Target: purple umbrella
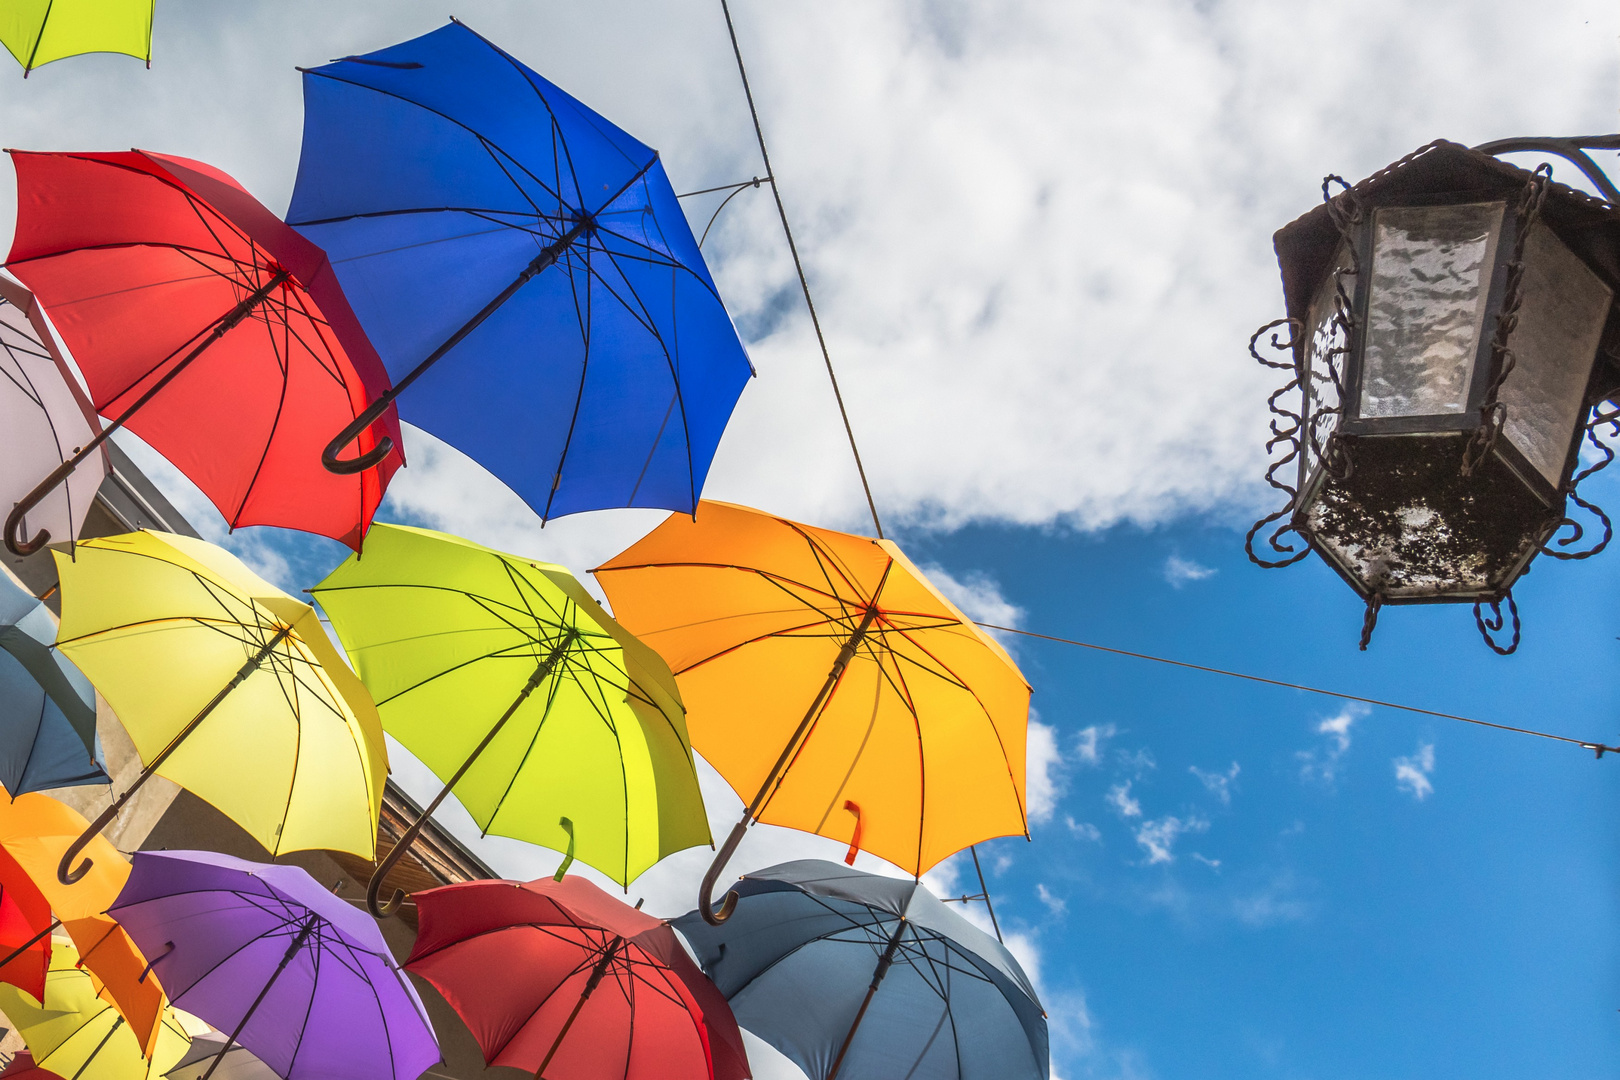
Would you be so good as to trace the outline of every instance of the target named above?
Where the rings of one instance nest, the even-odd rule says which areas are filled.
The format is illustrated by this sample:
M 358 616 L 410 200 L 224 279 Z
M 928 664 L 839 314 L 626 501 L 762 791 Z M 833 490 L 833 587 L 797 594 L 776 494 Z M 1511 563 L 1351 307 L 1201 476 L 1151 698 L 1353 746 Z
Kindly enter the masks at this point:
M 210 851 L 137 852 L 127 884 L 110 910 L 147 956 L 175 1005 L 202 1018 L 240 1044 L 288 1080 L 414 1080 L 441 1055 L 423 1005 L 391 955 L 373 918 L 327 891 L 298 866 L 254 863 Z

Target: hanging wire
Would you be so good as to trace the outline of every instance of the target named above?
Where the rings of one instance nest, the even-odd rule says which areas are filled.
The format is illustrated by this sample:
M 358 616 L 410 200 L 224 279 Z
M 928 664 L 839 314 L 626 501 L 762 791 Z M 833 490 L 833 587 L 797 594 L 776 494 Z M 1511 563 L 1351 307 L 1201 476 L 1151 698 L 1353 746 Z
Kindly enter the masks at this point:
M 1330 690 L 1131 651 L 1099 645 L 1072 639 L 983 622 L 976 622 L 983 628 L 1194 670 L 1290 689 L 1461 722 L 1493 729 L 1524 734 L 1575 745 L 1594 752 L 1598 759 L 1606 753 L 1620 754 L 1620 746 L 1612 746 L 1532 729 L 1485 721 L 1464 716 L 1369 697 Z
M 799 256 L 770 160 L 727 0 L 720 1 L 767 177 L 772 177 L 771 188 L 784 232 L 849 442 L 877 535 L 880 539 L 884 538 L 883 530 L 825 340 L 813 302 L 806 274 Z

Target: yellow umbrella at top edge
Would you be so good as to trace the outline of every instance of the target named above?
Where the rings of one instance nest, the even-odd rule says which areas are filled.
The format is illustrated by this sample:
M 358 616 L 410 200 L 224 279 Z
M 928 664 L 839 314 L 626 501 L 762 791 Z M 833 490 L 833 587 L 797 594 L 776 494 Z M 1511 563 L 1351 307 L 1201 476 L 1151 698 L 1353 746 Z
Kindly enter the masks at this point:
M 74 1080 L 153 1080 L 177 1065 L 191 1041 L 174 1009 L 165 1007 L 150 1056 L 128 1024 L 118 1012 L 100 980 L 78 965 L 79 955 L 72 945 L 59 942 L 53 949 L 52 963 L 46 977 L 46 995 L 43 1004 L 9 984 L 0 984 L 0 1010 L 13 1022 L 32 1054 L 36 1066 Z
M 150 774 L 162 775 L 207 801 L 240 825 L 271 853 L 322 848 L 372 858 L 387 764 L 382 728 L 369 694 L 339 656 L 311 607 L 267 583 L 228 552 L 200 539 L 143 531 L 79 542 L 74 556 L 55 551 L 63 605 L 57 645 L 87 676 L 119 717 L 147 769 L 91 826 L 86 836 L 101 831 Z M 71 881 L 72 848 L 59 867 L 59 878 Z
M 35 68 L 65 57 L 100 52 L 118 53 L 144 60 L 150 66 L 152 29 L 155 0 L 0 0 L 0 41 L 23 67 L 25 76 Z
M 752 820 L 826 835 L 862 848 L 918 875 L 973 843 L 1000 835 L 1027 835 L 1024 770 L 1030 688 L 1005 650 L 940 593 L 893 543 L 804 525 L 744 507 L 704 500 L 692 517 L 677 514 L 594 572 L 612 603 L 614 617 L 670 663 L 685 703 L 692 746 L 716 768 L 748 806 L 705 879 L 699 907 L 712 922 L 726 918 L 732 899 L 714 916 L 709 898 L 715 879 Z

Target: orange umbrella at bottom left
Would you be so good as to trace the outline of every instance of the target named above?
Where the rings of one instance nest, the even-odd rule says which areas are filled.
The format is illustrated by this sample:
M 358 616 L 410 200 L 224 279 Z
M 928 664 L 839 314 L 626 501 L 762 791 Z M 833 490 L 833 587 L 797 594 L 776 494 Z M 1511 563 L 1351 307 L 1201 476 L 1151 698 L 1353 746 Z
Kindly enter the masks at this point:
M 39 928 L 44 963 L 48 963 L 49 932 L 60 924 L 68 933 L 80 955 L 79 965 L 95 975 L 150 1057 L 155 1045 L 167 999 L 154 973 L 147 972 L 148 962 L 117 922 L 104 914 L 121 890 L 131 870 L 128 860 L 108 841 L 97 834 L 84 850 L 95 862 L 90 872 L 75 884 L 61 885 L 55 873 L 65 851 L 88 828 L 85 818 L 66 804 L 41 793 L 26 793 L 10 801 L 0 800 L 0 876 L 9 859 L 43 897 L 55 918 Z M 8 952 L 17 949 L 3 933 L 4 910 L 0 907 L 0 946 L 10 945 Z M 5 978 L 31 993 L 35 991 L 21 982 Z M 0 974 L 8 964 L 0 960 Z

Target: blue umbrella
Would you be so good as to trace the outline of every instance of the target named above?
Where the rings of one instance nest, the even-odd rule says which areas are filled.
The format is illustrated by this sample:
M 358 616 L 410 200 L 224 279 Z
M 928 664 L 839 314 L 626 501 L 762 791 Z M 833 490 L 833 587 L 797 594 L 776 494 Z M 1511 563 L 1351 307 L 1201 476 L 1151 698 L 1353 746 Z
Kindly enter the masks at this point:
M 736 887 L 739 900 L 733 916 L 716 928 L 693 911 L 673 923 L 692 946 L 699 962 L 729 1000 L 738 1023 L 776 1047 L 815 1080 L 1046 1080 L 1049 1074 L 1046 1016 L 1024 972 L 1004 947 L 951 910 L 915 881 L 876 876 L 817 859 L 784 864 L 744 876 Z
M 752 370 L 656 153 L 458 22 L 402 44 L 305 71 L 304 144 L 288 221 L 328 252 L 348 297 L 394 380 L 393 389 L 333 440 L 323 458 L 333 471 L 360 471 L 385 458 L 392 445 L 348 461 L 337 456 L 393 397 L 420 382 L 400 403 L 400 415 L 479 461 L 545 517 L 632 505 L 693 512 L 721 433 Z
M 70 786 L 110 783 L 96 732 L 95 692 L 85 675 L 51 647 L 56 635 L 55 622 L 43 604 L 7 577 L 0 574 L 0 783 L 13 798 L 27 792 Z

